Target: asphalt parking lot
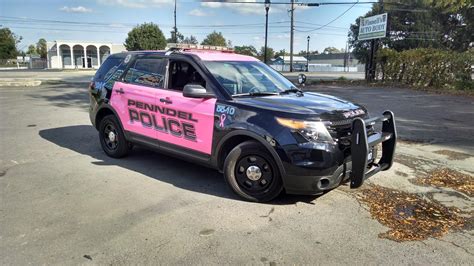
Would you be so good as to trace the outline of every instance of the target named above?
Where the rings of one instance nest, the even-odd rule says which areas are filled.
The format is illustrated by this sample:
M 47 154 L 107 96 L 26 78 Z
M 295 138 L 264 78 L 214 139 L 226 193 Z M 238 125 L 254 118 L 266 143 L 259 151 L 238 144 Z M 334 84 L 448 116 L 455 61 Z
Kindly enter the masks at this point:
M 472 227 L 451 232 L 440 238 L 429 238 L 423 241 L 398 242 L 378 237 L 388 229 L 372 217 L 366 206 L 357 199 L 355 191 L 343 186 L 321 196 L 283 196 L 268 204 L 259 204 L 242 201 L 228 189 L 221 175 L 215 171 L 136 147 L 128 157 L 118 160 L 107 157 L 101 150 L 96 132 L 89 122 L 86 83 L 44 83 L 37 87 L 0 87 L 0 264 L 192 264 L 316 264 L 328 262 L 342 264 L 471 264 L 474 259 L 474 233 Z M 426 196 L 448 207 L 456 207 L 472 215 L 474 205 L 471 197 L 446 188 L 434 188 L 415 185 L 410 180 L 431 169 L 448 166 L 463 173 L 474 174 L 474 119 L 473 99 L 459 96 L 444 96 L 400 89 L 348 88 L 327 86 L 314 88 L 319 91 L 364 103 L 372 114 L 388 109 L 394 110 L 397 118 L 400 137 L 404 139 L 397 147 L 397 159 L 393 168 L 370 179 L 368 183 Z

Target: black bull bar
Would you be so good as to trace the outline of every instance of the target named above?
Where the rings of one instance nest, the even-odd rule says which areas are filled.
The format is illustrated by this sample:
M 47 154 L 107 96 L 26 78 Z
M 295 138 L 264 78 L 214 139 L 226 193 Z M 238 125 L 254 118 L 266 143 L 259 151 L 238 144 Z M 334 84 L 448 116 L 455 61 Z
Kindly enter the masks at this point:
M 351 149 L 352 169 L 350 177 L 350 188 L 357 188 L 361 186 L 366 179 L 381 171 L 384 171 L 390 169 L 393 163 L 393 159 L 396 145 L 397 135 L 394 116 L 393 112 L 389 111 L 385 111 L 382 116 L 372 118 L 364 120 L 360 118 L 355 118 L 352 123 L 352 134 Z M 378 144 L 382 143 L 382 156 L 378 162 L 369 157 L 369 153 L 373 155 L 372 151 L 374 146 L 378 145 Z M 369 137 L 367 134 L 367 125 L 373 125 L 382 121 L 382 131 L 373 133 Z

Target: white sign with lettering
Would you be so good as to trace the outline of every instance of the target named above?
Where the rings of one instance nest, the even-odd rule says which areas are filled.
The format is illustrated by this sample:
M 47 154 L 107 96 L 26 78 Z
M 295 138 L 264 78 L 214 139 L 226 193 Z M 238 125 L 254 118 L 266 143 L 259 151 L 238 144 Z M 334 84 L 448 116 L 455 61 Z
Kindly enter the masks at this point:
M 359 41 L 366 40 L 381 38 L 386 37 L 386 33 L 388 18 L 388 13 L 377 15 L 365 18 L 361 18 L 360 23 L 358 39 Z

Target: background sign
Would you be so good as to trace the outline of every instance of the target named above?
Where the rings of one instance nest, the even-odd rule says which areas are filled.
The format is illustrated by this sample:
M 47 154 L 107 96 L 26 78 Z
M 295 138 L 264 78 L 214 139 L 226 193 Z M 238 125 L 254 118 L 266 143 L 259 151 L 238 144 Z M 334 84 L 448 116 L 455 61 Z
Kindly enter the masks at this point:
M 386 37 L 386 33 L 388 17 L 387 13 L 382 14 L 365 18 L 361 18 L 360 23 L 359 31 L 358 40 L 367 40 L 381 38 Z

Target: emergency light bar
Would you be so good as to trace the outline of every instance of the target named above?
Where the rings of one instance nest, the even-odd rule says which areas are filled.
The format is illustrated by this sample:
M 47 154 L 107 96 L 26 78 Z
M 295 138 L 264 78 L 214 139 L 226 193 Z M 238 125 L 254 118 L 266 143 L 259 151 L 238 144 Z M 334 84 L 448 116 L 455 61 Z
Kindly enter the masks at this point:
M 201 45 L 193 44 L 173 43 L 168 43 L 167 46 L 168 50 L 207 50 L 220 51 L 233 52 L 234 50 L 233 48 L 222 46 Z

